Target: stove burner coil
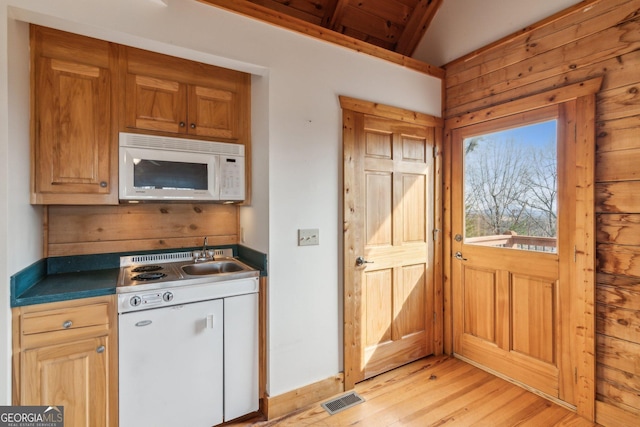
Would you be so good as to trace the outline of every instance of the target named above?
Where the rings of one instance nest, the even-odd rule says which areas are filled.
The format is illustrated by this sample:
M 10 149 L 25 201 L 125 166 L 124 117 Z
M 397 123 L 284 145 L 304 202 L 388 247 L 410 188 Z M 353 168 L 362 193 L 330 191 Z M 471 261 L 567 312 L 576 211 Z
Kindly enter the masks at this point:
M 160 278 L 166 277 L 166 273 L 157 272 L 153 272 L 151 273 L 143 273 L 136 275 L 131 278 L 134 281 L 148 281 L 162 279 Z
M 142 265 L 144 266 L 139 266 L 132 269 L 131 271 L 135 273 L 151 272 L 156 271 L 163 269 L 163 267 L 159 265 Z

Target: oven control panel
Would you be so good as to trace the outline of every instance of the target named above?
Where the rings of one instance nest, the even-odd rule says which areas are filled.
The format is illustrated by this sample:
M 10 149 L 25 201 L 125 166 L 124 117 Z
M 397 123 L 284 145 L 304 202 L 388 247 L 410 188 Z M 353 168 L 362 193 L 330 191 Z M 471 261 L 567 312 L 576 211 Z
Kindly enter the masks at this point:
M 130 306 L 143 308 L 155 306 L 160 305 L 164 302 L 170 302 L 173 298 L 173 293 L 166 291 L 168 292 L 157 292 L 145 294 L 131 296 L 129 300 Z
M 215 299 L 258 292 L 259 286 L 259 281 L 258 277 L 252 277 L 223 281 L 188 284 L 181 282 L 173 283 L 173 286 L 167 287 L 163 289 L 151 290 L 118 294 L 118 313 L 123 313 L 165 307 Z

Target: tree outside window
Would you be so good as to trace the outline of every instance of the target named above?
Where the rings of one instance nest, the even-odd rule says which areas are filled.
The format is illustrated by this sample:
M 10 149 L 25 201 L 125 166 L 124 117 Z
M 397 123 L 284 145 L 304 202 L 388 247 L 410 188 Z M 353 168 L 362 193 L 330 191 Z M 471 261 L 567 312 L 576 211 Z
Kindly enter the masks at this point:
M 466 138 L 464 144 L 465 229 L 467 242 L 495 246 L 514 247 L 520 249 L 538 250 L 556 252 L 555 239 L 557 235 L 557 206 L 558 190 L 556 121 L 552 120 L 522 127 Z M 519 236 L 517 239 L 504 236 Z

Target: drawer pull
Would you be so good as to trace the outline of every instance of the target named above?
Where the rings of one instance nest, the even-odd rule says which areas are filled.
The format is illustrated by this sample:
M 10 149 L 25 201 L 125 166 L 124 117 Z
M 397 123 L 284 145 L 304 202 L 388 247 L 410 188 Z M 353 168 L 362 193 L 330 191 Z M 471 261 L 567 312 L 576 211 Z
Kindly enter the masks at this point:
M 69 329 L 72 325 L 72 321 L 68 320 L 64 322 L 63 321 L 62 327 L 66 329 Z
M 99 353 L 103 353 L 105 351 L 105 347 L 106 346 L 102 345 L 98 347 L 97 346 L 96 352 Z

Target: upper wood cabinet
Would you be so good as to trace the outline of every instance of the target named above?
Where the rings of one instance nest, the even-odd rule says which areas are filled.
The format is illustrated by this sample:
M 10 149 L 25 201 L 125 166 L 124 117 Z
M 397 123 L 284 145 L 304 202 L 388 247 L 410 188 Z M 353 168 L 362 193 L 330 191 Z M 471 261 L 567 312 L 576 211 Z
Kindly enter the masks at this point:
M 31 202 L 35 204 L 118 204 L 117 168 L 117 132 L 115 111 L 117 67 L 117 47 L 110 43 L 37 26 L 31 26 L 32 86 L 32 181 Z
M 245 144 L 246 182 L 250 183 L 250 74 L 120 45 L 38 26 L 31 25 L 31 50 L 32 166 L 31 203 L 37 204 L 83 205 L 100 204 L 118 204 L 118 131 L 141 132 Z M 244 204 L 250 204 L 250 187 L 248 187 Z
M 196 137 L 212 138 L 237 142 L 246 143 L 249 132 L 249 90 L 250 86 L 248 74 L 128 47 L 121 47 L 122 77 L 126 82 L 123 103 L 121 130 L 131 131 L 135 129 Z

